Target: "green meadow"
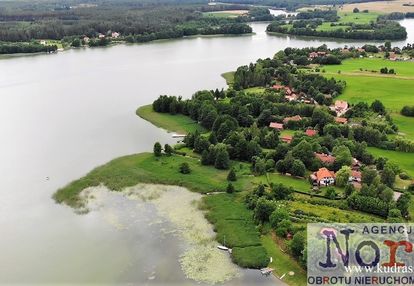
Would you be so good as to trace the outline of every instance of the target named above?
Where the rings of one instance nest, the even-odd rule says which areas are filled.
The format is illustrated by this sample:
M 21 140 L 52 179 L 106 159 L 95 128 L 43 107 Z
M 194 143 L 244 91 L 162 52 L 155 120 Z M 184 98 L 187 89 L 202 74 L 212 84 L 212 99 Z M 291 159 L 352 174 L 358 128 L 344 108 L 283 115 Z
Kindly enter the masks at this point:
M 340 16 L 340 20 L 337 22 L 344 23 L 367 24 L 368 24 L 373 21 L 375 22 L 378 17 L 380 13 L 373 12 L 363 13 L 362 12 L 358 13 L 344 12 L 339 12 L 338 15 Z
M 395 151 L 385 150 L 373 147 L 368 147 L 368 149 L 374 156 L 378 157 L 382 156 L 388 158 L 388 160 L 394 163 L 399 166 L 411 176 L 414 177 L 414 153 L 408 153 Z
M 355 73 L 362 74 L 368 76 L 378 76 L 390 78 L 407 77 L 414 77 L 414 63 L 410 61 L 392 61 L 382 58 L 380 54 L 377 55 L 373 54 L 374 58 L 360 58 L 344 60 L 341 65 L 327 65 L 322 68 L 328 73 L 336 73 L 339 71 L 344 74 L 349 73 Z M 392 75 L 387 76 L 380 74 L 380 68 L 386 67 L 389 69 L 394 69 L 396 72 L 396 76 Z M 377 71 L 375 73 L 371 71 Z
M 414 92 L 414 62 L 408 61 L 391 61 L 381 58 L 363 58 L 359 59 L 351 59 L 343 61 L 341 65 L 328 65 L 321 67 L 325 71 L 324 75 L 329 77 L 332 76 L 346 81 L 347 85 L 343 93 L 338 98 L 354 103 L 362 101 L 370 103 L 376 99 L 380 100 L 391 113 L 393 119 L 403 136 L 414 140 L 414 119 L 400 115 L 400 111 L 404 105 L 414 105 L 413 90 Z M 391 68 L 396 71 L 397 75 L 383 75 L 378 71 L 384 67 Z
M 156 126 L 172 132 L 185 133 L 193 132 L 196 130 L 200 131 L 201 133 L 207 131 L 202 127 L 196 122 L 189 117 L 181 114 L 172 115 L 168 113 L 161 113 L 153 111 L 152 105 L 146 105 L 137 109 L 136 114 L 140 117 L 150 122 Z

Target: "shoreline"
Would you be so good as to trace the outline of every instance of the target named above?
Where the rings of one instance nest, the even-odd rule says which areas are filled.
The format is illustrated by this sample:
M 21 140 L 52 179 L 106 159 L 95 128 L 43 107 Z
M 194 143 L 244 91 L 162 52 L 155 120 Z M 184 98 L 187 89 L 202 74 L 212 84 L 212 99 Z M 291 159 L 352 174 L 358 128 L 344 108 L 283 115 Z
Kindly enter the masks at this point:
M 119 192 L 112 192 L 104 186 L 91 187 L 84 190 L 81 194 L 87 205 L 91 205 L 92 209 L 97 205 L 101 208 L 105 208 L 106 204 L 105 197 L 120 196 L 133 203 L 136 202 L 138 208 L 143 204 L 149 204 L 155 207 L 156 213 L 161 220 L 172 224 L 173 230 L 164 230 L 167 234 L 173 232 L 185 246 L 180 254 L 177 258 L 181 269 L 187 279 L 193 280 L 199 283 L 220 284 L 242 276 L 241 269 L 233 264 L 228 254 L 218 249 L 214 236 L 213 226 L 205 217 L 205 212 L 198 207 L 204 197 L 197 193 L 192 192 L 185 188 L 171 185 L 147 184 L 140 183 L 134 186 L 126 188 Z M 114 226 L 118 228 L 124 228 L 129 226 L 118 222 L 117 218 L 113 217 Z M 153 277 L 159 276 L 154 273 Z
M 360 42 L 362 43 L 364 41 L 370 43 L 383 42 L 388 40 L 371 40 L 365 39 L 367 40 L 361 39 L 353 39 L 341 38 L 325 37 L 321 36 L 303 35 L 299 35 L 286 33 L 274 32 L 265 30 L 266 34 L 275 36 L 279 36 L 294 37 L 299 39 L 302 38 L 307 39 L 326 40 L 330 40 L 335 41 L 339 43 L 344 42 Z M 402 39 L 390 40 L 391 42 L 395 42 L 407 40 L 408 36 L 406 38 Z

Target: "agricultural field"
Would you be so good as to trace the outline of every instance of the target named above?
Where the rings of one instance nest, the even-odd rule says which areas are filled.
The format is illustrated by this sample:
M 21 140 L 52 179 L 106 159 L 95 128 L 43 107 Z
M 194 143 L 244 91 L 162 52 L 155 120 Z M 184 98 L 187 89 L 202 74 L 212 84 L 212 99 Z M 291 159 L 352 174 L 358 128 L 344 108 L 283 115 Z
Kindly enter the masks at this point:
M 414 6 L 410 6 L 404 5 L 409 3 L 412 1 L 402 0 L 396 0 L 392 1 L 377 1 L 361 3 L 347 4 L 343 5 L 340 11 L 347 12 L 352 12 L 354 8 L 358 8 L 360 10 L 368 10 L 371 12 L 387 13 L 394 12 L 414 12 Z
M 203 16 L 208 17 L 227 18 L 235 18 L 239 16 L 248 14 L 248 10 L 227 10 L 225 11 L 221 11 L 207 12 L 203 13 Z
M 362 59 L 356 59 L 346 60 L 340 65 L 322 66 L 326 76 L 332 76 L 346 81 L 347 85 L 343 93 L 337 98 L 349 101 L 351 103 L 356 103 L 362 101 L 370 103 L 376 99 L 382 101 L 386 108 L 392 112 L 393 116 L 396 115 L 396 123 L 401 125 L 401 131 L 408 134 L 413 134 L 412 127 L 410 131 L 409 123 L 414 121 L 398 115 L 403 106 L 413 104 L 412 92 L 414 89 L 414 62 L 408 61 L 392 61 L 379 58 L 366 58 Z M 396 71 L 396 75 L 384 75 L 379 72 L 382 67 L 392 68 Z

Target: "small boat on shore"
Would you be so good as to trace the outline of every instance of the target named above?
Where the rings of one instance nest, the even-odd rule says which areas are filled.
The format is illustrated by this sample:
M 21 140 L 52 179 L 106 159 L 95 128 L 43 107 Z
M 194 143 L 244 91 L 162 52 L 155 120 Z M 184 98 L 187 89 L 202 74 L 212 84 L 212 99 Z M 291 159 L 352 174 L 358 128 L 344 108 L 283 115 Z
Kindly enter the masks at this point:
M 172 137 L 175 138 L 184 138 L 187 136 L 184 134 L 179 134 L 176 133 L 172 134 Z
M 229 251 L 229 248 L 225 246 L 221 245 L 218 245 L 217 248 L 221 250 L 228 251 Z

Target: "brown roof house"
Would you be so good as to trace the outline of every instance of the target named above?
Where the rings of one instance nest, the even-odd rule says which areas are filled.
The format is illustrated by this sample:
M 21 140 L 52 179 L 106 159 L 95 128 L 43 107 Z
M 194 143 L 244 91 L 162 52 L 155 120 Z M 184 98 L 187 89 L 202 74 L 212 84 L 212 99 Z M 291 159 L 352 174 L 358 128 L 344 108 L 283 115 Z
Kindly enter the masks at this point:
M 339 117 L 335 117 L 335 122 L 339 124 L 347 124 L 348 120 L 347 118 Z
M 334 156 L 328 154 L 322 153 L 314 153 L 316 158 L 320 160 L 323 164 L 330 165 L 334 163 L 336 159 Z
M 293 138 L 291 135 L 285 135 L 280 137 L 281 141 L 285 142 L 286 143 L 290 144 Z
M 298 115 L 296 115 L 292 117 L 287 117 L 283 119 L 283 123 L 286 124 L 290 121 L 298 121 L 302 120 L 302 117 Z
M 315 172 L 310 176 L 312 181 L 318 185 L 321 186 L 329 186 L 335 184 L 335 173 L 332 171 L 330 171 L 326 168 L 321 168 L 316 172 Z

